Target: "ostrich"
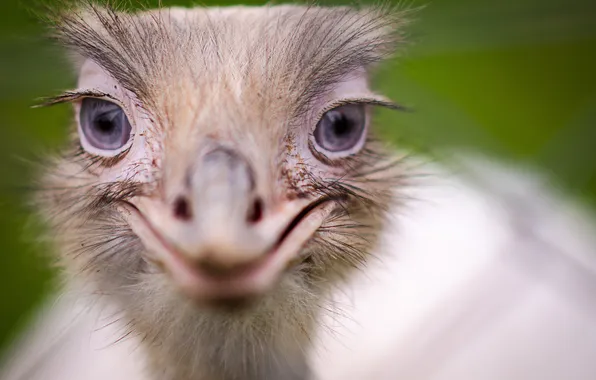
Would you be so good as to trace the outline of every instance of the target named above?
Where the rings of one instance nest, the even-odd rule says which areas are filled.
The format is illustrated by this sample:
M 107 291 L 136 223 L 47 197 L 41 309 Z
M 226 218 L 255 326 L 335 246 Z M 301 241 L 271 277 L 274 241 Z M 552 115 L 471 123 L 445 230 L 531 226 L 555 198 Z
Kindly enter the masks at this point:
M 88 3 L 50 12 L 55 37 L 71 51 L 78 75 L 78 87 L 46 102 L 74 104 L 73 138 L 68 148 L 48 164 L 35 201 L 51 231 L 65 282 L 64 290 L 9 357 L 2 379 L 256 380 L 301 379 L 477 379 L 592 378 L 596 365 L 588 354 L 596 349 L 595 305 L 590 294 L 596 288 L 590 219 L 553 195 L 535 199 L 527 194 L 548 194 L 537 180 L 478 158 L 467 162 L 467 174 L 457 177 L 436 166 L 387 149 L 374 136 L 373 110 L 378 107 L 402 108 L 370 89 L 369 78 L 376 65 L 402 45 L 407 14 L 385 6 L 368 8 L 296 6 L 160 9 L 133 14 Z

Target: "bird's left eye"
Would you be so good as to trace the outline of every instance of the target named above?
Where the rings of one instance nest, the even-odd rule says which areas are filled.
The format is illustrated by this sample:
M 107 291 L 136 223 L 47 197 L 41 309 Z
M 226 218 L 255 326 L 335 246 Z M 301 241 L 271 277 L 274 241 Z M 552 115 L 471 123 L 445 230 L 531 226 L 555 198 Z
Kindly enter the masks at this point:
M 109 151 L 119 150 L 129 141 L 131 134 L 131 125 L 125 113 L 121 107 L 114 103 L 105 100 L 94 98 L 84 98 L 81 105 L 80 118 L 81 130 L 87 141 L 92 147 L 100 150 Z
M 318 146 L 329 152 L 335 153 L 349 151 L 361 143 L 365 131 L 366 117 L 365 105 L 361 104 L 347 104 L 327 111 L 320 120 L 317 125 L 314 132 L 314 138 Z

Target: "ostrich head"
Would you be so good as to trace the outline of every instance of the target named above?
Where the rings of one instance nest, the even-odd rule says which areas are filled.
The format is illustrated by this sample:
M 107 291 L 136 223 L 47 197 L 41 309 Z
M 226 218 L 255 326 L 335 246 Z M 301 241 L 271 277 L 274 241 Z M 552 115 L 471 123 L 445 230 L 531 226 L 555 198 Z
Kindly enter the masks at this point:
M 300 355 L 319 312 L 328 308 L 327 291 L 368 261 L 395 185 L 404 177 L 398 161 L 391 157 L 374 138 L 371 114 L 376 106 L 396 107 L 369 89 L 369 71 L 400 42 L 401 15 L 390 9 L 362 9 L 289 6 L 179 9 L 163 9 L 133 14 L 87 4 L 50 13 L 56 37 L 77 57 L 78 88 L 49 100 L 49 104 L 71 102 L 75 111 L 71 146 L 49 166 L 38 199 L 58 246 L 65 272 L 90 284 L 93 289 L 121 309 L 131 331 L 141 336 L 160 378 L 184 379 L 196 372 L 195 363 L 203 363 L 200 369 L 232 378 L 233 371 L 262 378 L 264 357 Z

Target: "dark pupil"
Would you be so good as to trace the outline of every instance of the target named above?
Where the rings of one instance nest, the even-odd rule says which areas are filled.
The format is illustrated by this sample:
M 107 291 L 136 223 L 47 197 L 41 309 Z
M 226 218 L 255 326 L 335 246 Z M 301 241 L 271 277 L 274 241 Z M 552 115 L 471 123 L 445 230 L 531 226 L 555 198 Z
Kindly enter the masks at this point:
M 336 111 L 331 111 L 329 115 L 330 120 L 332 124 L 332 131 L 335 136 L 341 139 L 346 137 L 352 131 L 353 127 L 353 123 L 343 115 Z
M 124 121 L 122 120 L 123 113 L 119 107 L 114 107 L 106 110 L 98 109 L 98 114 L 93 117 L 93 133 L 98 141 L 106 146 L 114 146 L 120 143 L 120 140 L 123 138 L 122 131 Z
M 115 126 L 113 119 L 109 114 L 105 114 L 97 117 L 97 120 L 95 121 L 96 129 L 102 134 L 110 134 L 114 132 Z

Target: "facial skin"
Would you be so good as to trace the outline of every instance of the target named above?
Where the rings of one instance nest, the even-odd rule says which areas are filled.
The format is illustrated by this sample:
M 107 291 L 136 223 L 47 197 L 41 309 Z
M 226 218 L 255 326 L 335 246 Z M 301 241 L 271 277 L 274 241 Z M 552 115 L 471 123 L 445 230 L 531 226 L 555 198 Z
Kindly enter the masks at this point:
M 90 8 L 77 17 L 62 15 L 57 27 L 61 40 L 81 57 L 77 88 L 49 103 L 73 102 L 76 126 L 71 148 L 50 167 L 38 199 L 55 234 L 65 268 L 75 276 L 82 277 L 121 307 L 133 330 L 156 344 L 149 348 L 165 378 L 181 378 L 194 371 L 195 344 L 208 345 L 226 335 L 246 352 L 247 344 L 257 348 L 251 355 L 271 356 L 281 348 L 296 353 L 324 303 L 326 291 L 368 260 L 394 187 L 405 178 L 398 161 L 389 157 L 373 137 L 372 108 L 394 105 L 368 88 L 369 66 L 381 59 L 395 42 L 389 15 L 378 10 L 356 11 L 347 8 L 321 9 L 284 6 L 265 8 L 165 10 L 133 16 Z M 212 348 L 210 356 L 231 358 L 226 349 Z M 213 306 L 244 304 L 242 308 L 223 309 Z M 238 366 L 229 363 L 218 370 L 233 371 Z M 258 362 L 252 368 L 256 377 L 263 371 Z M 169 358 L 181 364 L 174 369 L 167 367 Z

